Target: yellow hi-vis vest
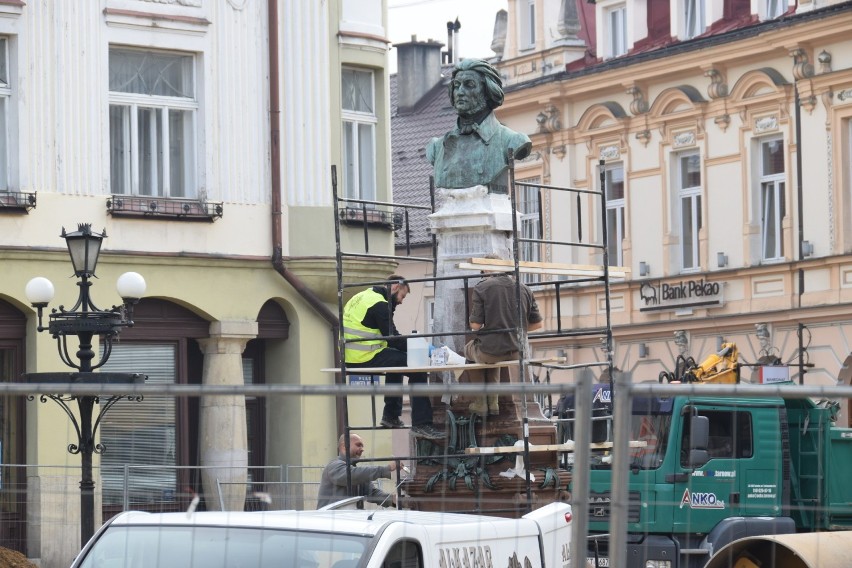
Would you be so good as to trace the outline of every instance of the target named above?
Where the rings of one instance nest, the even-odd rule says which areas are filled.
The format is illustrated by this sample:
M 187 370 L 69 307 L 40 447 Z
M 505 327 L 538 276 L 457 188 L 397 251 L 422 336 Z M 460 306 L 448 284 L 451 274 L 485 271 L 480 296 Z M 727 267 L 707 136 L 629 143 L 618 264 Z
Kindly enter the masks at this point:
M 376 328 L 369 328 L 363 325 L 362 322 L 368 310 L 377 303 L 387 301 L 385 297 L 370 288 L 359 293 L 352 297 L 344 308 L 343 321 L 343 336 L 345 340 L 356 339 L 367 339 L 381 337 L 381 331 Z M 370 361 L 378 351 L 387 347 L 387 340 L 373 339 L 373 340 L 345 343 L 344 356 L 346 363 L 364 363 Z

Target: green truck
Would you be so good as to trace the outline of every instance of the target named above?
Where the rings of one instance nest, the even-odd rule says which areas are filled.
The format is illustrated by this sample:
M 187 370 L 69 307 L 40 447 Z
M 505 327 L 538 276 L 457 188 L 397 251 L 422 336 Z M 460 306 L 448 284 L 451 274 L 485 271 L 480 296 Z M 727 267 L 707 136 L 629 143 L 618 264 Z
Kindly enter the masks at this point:
M 811 399 L 741 398 L 702 396 L 676 396 L 665 398 L 636 398 L 632 409 L 631 440 L 645 441 L 644 447 L 631 448 L 628 513 L 627 568 L 695 568 L 705 566 L 712 555 L 726 544 L 748 536 L 852 530 L 852 429 L 835 426 L 839 405 L 828 401 L 814 403 Z M 605 452 L 591 457 L 589 518 L 590 544 L 588 556 L 591 566 L 609 567 L 607 540 L 611 508 L 612 460 Z M 609 401 L 609 385 L 595 385 L 594 400 Z

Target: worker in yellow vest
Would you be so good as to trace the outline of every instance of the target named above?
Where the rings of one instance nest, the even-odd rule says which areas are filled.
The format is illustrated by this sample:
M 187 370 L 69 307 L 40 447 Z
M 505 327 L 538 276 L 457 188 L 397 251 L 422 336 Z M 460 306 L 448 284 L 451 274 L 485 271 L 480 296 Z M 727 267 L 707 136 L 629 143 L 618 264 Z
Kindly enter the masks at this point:
M 408 283 L 400 276 L 394 274 L 387 277 L 387 285 L 374 286 L 355 295 L 345 305 L 343 315 L 343 335 L 345 340 L 344 355 L 347 368 L 404 367 L 407 363 L 407 344 L 405 339 L 394 337 L 399 335 L 393 321 L 394 310 L 404 299 L 410 290 Z M 434 427 L 431 402 L 428 396 L 411 396 L 412 416 L 412 433 L 417 436 L 430 439 L 442 439 L 447 435 Z M 402 396 L 386 396 L 380 425 L 387 428 L 405 428 L 404 424 L 400 418 L 402 411 Z M 403 376 L 408 375 L 410 384 L 426 384 L 428 379 L 426 372 L 410 372 L 406 373 L 386 373 L 386 384 L 402 384 Z

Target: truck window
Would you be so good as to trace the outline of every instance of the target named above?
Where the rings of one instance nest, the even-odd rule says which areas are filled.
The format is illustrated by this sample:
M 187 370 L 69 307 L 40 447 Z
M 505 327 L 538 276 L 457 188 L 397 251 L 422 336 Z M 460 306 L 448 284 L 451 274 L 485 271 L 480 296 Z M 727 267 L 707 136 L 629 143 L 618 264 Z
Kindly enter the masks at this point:
M 671 422 L 671 414 L 634 414 L 631 418 L 631 430 L 630 441 L 645 442 L 645 447 L 631 448 L 631 466 L 643 469 L 657 469 L 661 464 L 665 455 Z
M 382 564 L 382 568 L 423 568 L 422 556 L 420 548 L 417 542 L 408 540 L 401 540 L 393 545 Z
M 751 413 L 743 411 L 711 410 L 699 410 L 698 414 L 709 418 L 709 435 L 707 451 L 711 459 L 734 459 L 749 458 L 753 456 L 753 442 Z M 688 467 L 687 463 L 689 452 L 689 420 L 683 420 L 683 435 L 681 439 L 681 467 Z

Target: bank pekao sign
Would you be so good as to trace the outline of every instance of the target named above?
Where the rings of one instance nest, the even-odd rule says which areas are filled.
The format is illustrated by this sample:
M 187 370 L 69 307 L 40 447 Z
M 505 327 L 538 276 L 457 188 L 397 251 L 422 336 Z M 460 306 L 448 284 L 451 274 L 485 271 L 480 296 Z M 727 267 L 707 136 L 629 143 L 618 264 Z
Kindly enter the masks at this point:
M 723 293 L 723 283 L 704 280 L 703 278 L 695 280 L 683 280 L 676 282 L 659 282 L 655 283 L 645 282 L 640 286 L 640 297 L 644 302 L 644 306 L 639 308 L 641 312 L 672 310 L 701 307 L 705 308 L 720 307 L 724 304 Z

